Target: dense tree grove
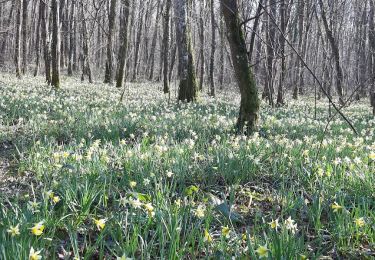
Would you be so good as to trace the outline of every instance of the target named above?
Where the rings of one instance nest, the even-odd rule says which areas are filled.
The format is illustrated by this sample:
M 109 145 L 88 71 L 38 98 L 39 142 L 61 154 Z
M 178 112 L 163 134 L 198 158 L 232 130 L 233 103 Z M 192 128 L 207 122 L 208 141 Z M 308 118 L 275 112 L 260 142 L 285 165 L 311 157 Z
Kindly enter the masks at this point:
M 91 259 L 265 259 L 270 260 L 375 259 L 375 0 L 0 0 L 0 260 Z
M 180 80 L 179 100 L 194 101 L 199 91 L 205 91 L 214 97 L 216 87 L 229 86 L 237 77 L 234 57 L 230 53 L 231 28 L 226 25 L 221 11 L 223 2 L 218 0 L 173 0 L 148 0 L 144 1 L 130 0 L 122 1 L 110 0 L 2 0 L 0 4 L 0 64 L 4 70 L 14 70 L 19 78 L 31 70 L 35 76 L 43 72 L 48 83 L 59 88 L 60 74 L 71 76 L 80 74 L 83 81 L 87 75 L 90 82 L 100 80 L 121 87 L 125 81 L 164 81 L 164 93 L 169 93 L 169 81 Z M 248 67 L 253 70 L 258 90 L 271 106 L 285 104 L 286 94 L 290 92 L 295 100 L 300 95 L 316 92 L 318 99 L 324 93 L 336 97 L 340 105 L 345 105 L 349 98 L 369 98 L 374 107 L 375 62 L 374 57 L 374 0 L 353 1 L 291 0 L 234 0 L 227 3 L 238 5 L 237 13 L 240 33 L 245 40 Z M 315 81 L 317 77 L 322 82 L 321 86 Z

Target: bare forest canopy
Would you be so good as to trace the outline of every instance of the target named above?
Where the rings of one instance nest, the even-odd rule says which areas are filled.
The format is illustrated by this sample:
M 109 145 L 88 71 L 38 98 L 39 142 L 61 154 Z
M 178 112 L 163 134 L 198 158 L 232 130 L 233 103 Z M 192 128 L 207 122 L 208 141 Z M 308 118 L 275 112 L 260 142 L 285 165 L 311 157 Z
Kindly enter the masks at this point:
M 369 98 L 374 108 L 375 53 L 374 0 L 237 0 L 35 0 L 1 0 L 0 5 L 0 65 L 5 70 L 14 70 L 20 79 L 25 73 L 44 74 L 47 82 L 58 88 L 60 84 L 60 74 L 71 76 L 79 74 L 82 80 L 98 80 L 121 87 L 127 81 L 155 81 L 164 82 L 164 92 L 169 93 L 169 81 L 180 80 L 179 100 L 194 101 L 198 91 L 205 91 L 214 96 L 216 90 L 235 82 L 240 86 L 242 99 L 245 100 L 244 92 L 248 91 L 248 98 L 258 92 L 272 105 L 284 105 L 286 93 L 290 93 L 295 100 L 300 95 L 315 93 L 318 99 L 322 96 L 336 96 L 340 105 L 344 105 L 351 98 Z M 253 110 L 257 111 L 258 100 L 253 100 Z M 250 76 L 244 77 L 247 72 Z

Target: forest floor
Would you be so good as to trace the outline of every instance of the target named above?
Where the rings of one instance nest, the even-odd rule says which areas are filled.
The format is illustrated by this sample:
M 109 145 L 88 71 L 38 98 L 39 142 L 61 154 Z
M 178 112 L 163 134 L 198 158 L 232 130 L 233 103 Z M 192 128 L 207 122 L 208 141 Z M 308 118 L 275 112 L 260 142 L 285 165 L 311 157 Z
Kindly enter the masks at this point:
M 360 134 L 355 135 L 342 118 L 335 116 L 327 127 L 328 110 L 326 99 L 319 100 L 316 109 L 318 117 L 314 119 L 314 98 L 305 96 L 299 101 L 289 100 L 282 108 L 271 108 L 262 103 L 259 133 L 249 137 L 235 135 L 234 127 L 238 111 L 239 97 L 237 91 L 219 91 L 215 99 L 202 94 L 195 104 L 177 104 L 173 88 L 171 102 L 162 93 L 160 83 L 128 84 L 124 100 L 120 102 L 121 90 L 109 85 L 80 83 L 77 79 L 63 78 L 61 90 L 55 91 L 43 83 L 43 79 L 27 77 L 20 81 L 8 74 L 0 74 L 0 259 L 27 259 L 32 255 L 39 255 L 46 259 L 251 259 L 373 259 L 375 255 L 375 122 L 367 100 L 353 103 L 343 110 Z

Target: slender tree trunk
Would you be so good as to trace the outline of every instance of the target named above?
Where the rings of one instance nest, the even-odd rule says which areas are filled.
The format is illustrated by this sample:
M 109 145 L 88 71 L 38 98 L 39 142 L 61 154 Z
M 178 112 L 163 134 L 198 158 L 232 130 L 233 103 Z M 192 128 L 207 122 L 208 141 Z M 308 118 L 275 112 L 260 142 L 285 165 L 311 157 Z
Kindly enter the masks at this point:
M 370 103 L 373 109 L 373 114 L 375 117 L 375 61 L 375 25 L 374 21 L 375 9 L 373 0 L 369 0 L 370 4 L 369 19 L 369 39 L 371 51 L 372 59 L 372 73 L 371 77 L 372 77 L 371 83 L 370 96 Z
M 212 37 L 211 48 L 210 67 L 209 73 L 210 81 L 210 96 L 215 96 L 215 89 L 214 70 L 215 61 L 216 41 L 216 26 L 214 8 L 214 0 L 211 0 L 211 17 Z
M 338 46 L 331 29 L 328 24 L 328 22 L 326 16 L 325 8 L 323 2 L 323 0 L 319 0 L 319 4 L 321 9 L 321 14 L 326 34 L 326 35 L 331 46 L 331 48 L 332 54 L 335 60 L 335 65 L 337 77 L 336 82 L 336 90 L 339 97 L 339 102 L 342 106 L 344 104 L 343 95 L 343 86 L 342 88 L 343 80 L 343 74 L 340 62 L 340 55 Z
M 286 68 L 285 47 L 285 34 L 286 30 L 285 11 L 285 0 L 280 0 L 280 25 L 282 33 L 279 38 L 280 49 L 281 61 L 281 69 L 279 82 L 277 100 L 277 105 L 280 106 L 284 104 L 283 89 L 285 81 Z
M 305 1 L 299 1 L 298 4 L 298 29 L 295 31 L 296 35 L 295 36 L 297 40 L 296 34 L 297 35 L 298 35 L 298 49 L 301 54 L 303 42 L 304 17 Z M 299 57 L 296 57 L 296 70 L 297 72 L 296 77 L 296 81 L 294 82 L 293 95 L 293 99 L 298 99 L 298 94 L 303 92 L 300 86 L 301 74 L 303 73 L 301 67 L 302 65 L 300 60 Z
M 204 10 L 205 6 L 203 1 L 201 4 L 201 10 L 199 22 L 200 30 L 199 29 L 200 48 L 200 70 L 199 87 L 199 91 L 202 91 L 203 89 L 204 80 L 205 66 L 205 61 L 204 48 L 205 38 L 204 19 Z
M 69 29 L 69 49 L 68 68 L 68 76 L 73 76 L 73 67 L 74 62 L 75 42 L 75 29 L 74 31 L 75 23 L 75 1 L 73 0 L 71 3 Z
M 227 27 L 228 37 L 235 74 L 241 95 L 240 110 L 237 125 L 237 130 L 241 133 L 245 130 L 247 134 L 250 134 L 257 129 L 258 113 L 260 104 L 258 95 L 258 91 L 254 77 L 249 66 L 249 62 L 247 52 L 246 45 L 243 33 L 240 27 L 240 20 L 238 10 L 237 1 L 229 0 L 221 0 L 221 8 Z
M 276 29 L 271 19 L 275 19 L 276 15 L 276 0 L 269 0 L 270 11 L 269 14 L 267 24 L 268 29 L 267 38 L 267 72 L 264 91 L 263 94 L 263 98 L 267 98 L 269 100 L 269 104 L 270 106 L 274 106 L 273 94 L 274 92 L 274 68 L 273 64 L 274 60 L 276 45 L 275 37 L 276 33 Z
M 35 50 L 36 54 L 36 60 L 35 64 L 34 77 L 36 77 L 37 76 L 39 72 L 40 62 L 40 39 L 41 29 L 40 31 L 41 26 L 41 22 L 43 18 L 43 14 L 42 12 L 43 10 L 42 3 L 39 3 L 39 14 L 37 23 L 36 34 Z
M 4 64 L 5 60 L 5 52 L 6 48 L 7 40 L 9 34 L 7 31 L 6 33 L 3 37 L 3 40 L 0 47 L 0 66 Z M 5 26 L 8 27 L 10 26 L 12 20 L 15 7 L 17 8 L 17 2 L 13 2 L 11 6 L 10 12 L 7 21 L 5 22 Z M 16 11 L 17 13 L 17 10 Z
M 263 4 L 263 0 L 259 0 L 259 2 L 256 13 L 256 18 L 255 18 L 252 30 L 250 42 L 249 54 L 250 62 L 252 59 L 253 53 L 255 40 L 257 29 L 258 28 L 261 15 L 262 8 Z
M 224 21 L 225 20 L 221 19 L 220 26 L 220 61 L 219 63 L 220 67 L 219 80 L 220 89 L 223 89 L 224 85 L 224 80 L 225 62 L 224 50 L 225 48 L 225 28 Z
M 40 7 L 41 7 L 40 11 L 42 14 L 42 29 L 41 33 L 43 46 L 43 55 L 45 66 L 45 72 L 46 82 L 50 85 L 52 80 L 51 77 L 51 72 L 50 47 L 49 26 L 49 14 L 48 1 L 40 0 Z
M 184 0 L 175 0 L 175 16 L 177 17 L 176 22 L 176 40 L 178 48 L 179 72 L 180 80 L 179 87 L 178 100 L 183 101 L 191 102 L 196 100 L 197 94 L 197 88 L 195 72 L 194 65 L 194 59 L 192 50 L 191 43 L 190 29 L 188 25 L 187 10 L 187 2 Z
M 52 56 L 52 80 L 51 84 L 56 88 L 60 88 L 60 33 L 59 4 L 60 4 L 59 0 L 52 0 L 52 13 L 53 21 L 52 42 L 52 50 L 51 48 Z
M 21 43 L 22 23 L 22 16 L 23 4 L 23 0 L 17 0 L 17 9 L 16 7 L 17 13 L 16 21 L 15 46 L 15 50 L 14 59 L 16 71 L 16 75 L 20 80 L 22 76 L 21 71 Z
M 25 74 L 27 71 L 27 65 L 28 45 L 28 0 L 23 0 L 22 19 L 22 74 Z
M 89 79 L 89 83 L 93 83 L 91 66 L 90 62 L 89 51 L 89 36 L 87 26 L 86 18 L 84 12 L 84 6 L 82 2 L 81 3 L 82 31 L 82 47 L 83 51 L 82 70 L 81 81 L 84 81 L 85 75 L 87 75 Z
M 122 87 L 123 82 L 124 80 L 124 76 L 126 64 L 127 57 L 128 41 L 129 16 L 130 2 L 130 0 L 125 0 L 123 3 L 123 8 L 121 14 L 121 31 L 119 35 L 120 39 L 120 48 L 118 58 L 119 63 L 117 75 L 116 86 L 118 88 Z
M 163 90 L 165 94 L 169 93 L 170 91 L 168 73 L 169 44 L 170 30 L 169 24 L 170 22 L 170 18 L 171 0 L 166 0 L 166 3 L 164 17 L 164 25 L 163 46 L 163 78 L 164 86 Z
M 137 79 L 139 62 L 139 52 L 141 41 L 142 32 L 144 19 L 144 14 L 143 16 L 144 10 L 144 1 L 142 1 L 139 8 L 139 16 L 140 20 L 138 24 L 137 35 L 134 50 L 134 56 L 133 75 L 132 80 L 134 83 Z
M 105 69 L 105 76 L 104 83 L 107 83 L 112 84 L 113 80 L 113 43 L 114 31 L 116 15 L 116 10 L 117 0 L 111 0 L 110 8 L 108 18 L 109 23 L 109 27 L 107 41 L 107 59 Z
M 154 32 L 151 45 L 151 50 L 149 59 L 150 69 L 149 80 L 152 81 L 154 77 L 155 58 L 155 52 L 157 40 L 159 26 L 160 12 L 161 3 L 159 1 L 157 8 L 157 13 L 156 17 L 155 26 Z

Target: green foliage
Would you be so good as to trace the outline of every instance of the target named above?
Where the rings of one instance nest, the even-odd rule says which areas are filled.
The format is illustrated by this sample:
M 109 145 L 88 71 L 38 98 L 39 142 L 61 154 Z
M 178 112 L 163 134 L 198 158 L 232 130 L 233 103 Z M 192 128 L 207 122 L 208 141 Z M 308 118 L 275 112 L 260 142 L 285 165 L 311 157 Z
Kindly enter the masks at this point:
M 203 96 L 198 104 L 170 104 L 154 85 L 130 85 L 130 91 L 124 104 L 117 104 L 122 91 L 103 85 L 82 85 L 71 79 L 64 79 L 61 90 L 55 91 L 38 83 L 43 80 L 26 78 L 20 86 L 12 76 L 2 75 L 0 109 L 0 143 L 12 142 L 19 152 L 17 156 L 18 172 L 8 172 L 21 182 L 22 176 L 31 175 L 22 192 L 11 196 L 0 196 L 0 259 L 27 259 L 32 246 L 45 259 L 56 259 L 60 256 L 85 259 L 126 257 L 140 259 L 224 258 L 254 259 L 262 255 L 271 259 L 314 259 L 324 256 L 335 256 L 341 258 L 370 258 L 375 250 L 375 201 L 374 122 L 367 104 L 358 103 L 344 110 L 361 134 L 357 138 L 340 118 L 334 118 L 323 137 L 327 117 L 326 102 L 318 102 L 318 120 L 313 120 L 313 100 L 306 98 L 278 109 L 262 106 L 260 118 L 262 134 L 249 137 L 233 135 L 239 102 L 237 93 L 219 94 L 216 100 Z M 42 221 L 45 228 L 40 236 L 32 235 L 31 228 Z M 20 233 L 13 236 L 10 229 L 18 225 Z

